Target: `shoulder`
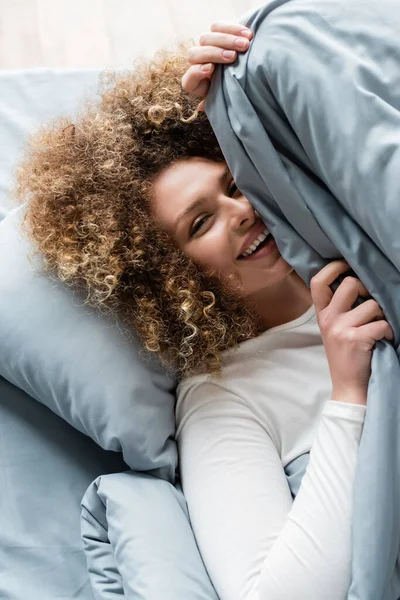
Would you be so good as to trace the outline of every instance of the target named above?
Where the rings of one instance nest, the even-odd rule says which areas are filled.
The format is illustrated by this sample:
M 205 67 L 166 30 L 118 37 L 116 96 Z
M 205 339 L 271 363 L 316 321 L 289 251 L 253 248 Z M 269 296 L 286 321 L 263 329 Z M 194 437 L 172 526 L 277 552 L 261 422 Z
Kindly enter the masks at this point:
M 257 346 L 258 338 L 253 338 L 240 344 L 234 349 L 224 353 L 223 364 L 221 372 L 218 376 L 208 373 L 203 373 L 183 378 L 179 383 L 177 387 L 177 411 L 178 417 L 189 406 L 198 408 L 221 398 L 230 398 L 235 401 L 243 401 L 242 395 L 235 394 L 235 381 L 240 374 L 238 367 L 245 365 L 251 357 L 250 349 Z M 247 382 L 251 380 L 251 376 L 246 378 Z
M 177 405 L 178 413 L 186 403 L 197 407 L 211 402 L 218 398 L 229 398 L 231 402 L 246 404 L 250 401 L 254 387 L 259 387 L 261 382 L 266 393 L 268 389 L 268 382 L 274 380 L 288 369 L 296 368 L 291 361 L 285 360 L 293 351 L 297 354 L 300 348 L 308 348 L 314 345 L 323 345 L 316 320 L 314 307 L 310 307 L 304 314 L 291 322 L 280 325 L 268 330 L 256 337 L 241 343 L 238 347 L 225 353 L 224 363 L 221 374 L 217 376 L 205 373 L 185 378 L 180 382 L 177 388 Z
M 184 379 L 178 386 L 177 391 L 176 415 L 177 435 L 178 437 L 183 427 L 190 421 L 192 425 L 196 422 L 200 422 L 204 423 L 205 420 L 214 420 L 232 418 L 245 418 L 251 415 L 251 410 L 243 394 L 238 394 L 234 389 L 233 383 L 229 376 L 223 372 L 220 376 L 214 376 L 209 374 L 199 375 Z
M 183 379 L 178 385 L 177 390 L 177 398 L 176 411 L 178 415 L 188 411 L 189 405 L 191 409 L 198 409 L 222 399 L 230 399 L 233 401 L 242 401 L 241 397 L 236 395 L 231 388 L 231 383 L 228 376 L 225 373 L 225 368 L 220 376 L 208 374 L 197 375 Z

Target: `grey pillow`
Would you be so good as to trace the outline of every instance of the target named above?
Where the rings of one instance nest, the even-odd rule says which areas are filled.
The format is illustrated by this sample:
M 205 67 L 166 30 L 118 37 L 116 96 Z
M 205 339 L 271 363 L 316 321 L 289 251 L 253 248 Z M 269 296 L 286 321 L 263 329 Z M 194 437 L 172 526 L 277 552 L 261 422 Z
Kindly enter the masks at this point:
M 92 480 L 105 473 L 120 471 L 126 468 L 120 454 L 104 451 L 90 439 L 80 433 L 24 392 L 0 377 L 0 528 L 1 532 L 0 547 L 0 597 L 4 600 L 53 600 L 57 599 L 94 600 L 81 539 L 80 524 L 80 501 L 87 487 Z M 156 480 L 160 484 L 171 486 L 168 482 Z
M 93 99 L 97 93 L 100 70 L 94 69 L 33 69 L 29 70 L 0 70 L 0 137 L 1 141 L 0 150 L 0 221 L 14 207 L 10 193 L 14 184 L 14 173 L 15 165 L 26 142 L 26 136 L 37 128 L 39 124 L 44 123 L 57 116 L 67 114 L 74 114 L 78 106 L 87 98 Z
M 28 258 L 31 248 L 27 239 L 19 229 L 24 207 L 17 207 L 0 224 L 0 375 L 48 407 L 80 431 L 88 435 L 105 449 L 122 452 L 125 462 L 134 470 L 146 470 L 173 482 L 177 461 L 177 452 L 174 437 L 174 382 L 157 363 L 143 358 L 138 341 L 132 335 L 130 340 L 120 326 L 89 307 L 84 307 L 81 298 L 41 271 L 39 260 L 31 264 Z

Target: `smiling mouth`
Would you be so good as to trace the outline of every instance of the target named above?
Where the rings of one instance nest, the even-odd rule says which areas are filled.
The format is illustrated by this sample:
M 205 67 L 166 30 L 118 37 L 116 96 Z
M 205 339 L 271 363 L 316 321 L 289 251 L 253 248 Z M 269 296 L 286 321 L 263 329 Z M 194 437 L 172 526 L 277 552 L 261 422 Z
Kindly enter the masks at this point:
M 266 227 L 261 233 L 245 252 L 239 255 L 237 259 L 240 260 L 244 260 L 249 257 L 255 255 L 259 250 L 267 245 L 272 238 L 271 234 Z

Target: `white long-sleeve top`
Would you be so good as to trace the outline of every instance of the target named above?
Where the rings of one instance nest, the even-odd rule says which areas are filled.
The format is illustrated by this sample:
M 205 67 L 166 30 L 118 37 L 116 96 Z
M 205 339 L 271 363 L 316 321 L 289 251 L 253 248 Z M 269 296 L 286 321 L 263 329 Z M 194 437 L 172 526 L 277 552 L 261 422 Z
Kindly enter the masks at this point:
M 267 331 L 254 339 L 245 342 L 227 356 L 221 377 L 199 375 L 183 380 L 179 386 L 176 413 L 182 483 L 195 536 L 207 570 L 221 600 L 345 600 L 349 588 L 351 571 L 351 536 L 352 490 L 357 455 L 365 413 L 365 406 L 331 400 L 331 383 L 327 361 L 314 311 L 312 307 L 302 316 L 294 321 Z M 297 497 L 293 501 L 283 469 L 291 460 L 309 450 L 310 460 Z

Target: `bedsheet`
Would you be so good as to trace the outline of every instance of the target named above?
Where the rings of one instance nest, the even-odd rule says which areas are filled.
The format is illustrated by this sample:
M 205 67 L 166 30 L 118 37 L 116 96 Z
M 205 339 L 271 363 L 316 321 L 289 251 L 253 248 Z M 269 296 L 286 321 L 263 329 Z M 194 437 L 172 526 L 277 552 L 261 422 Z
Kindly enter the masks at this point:
M 399 555 L 400 541 L 400 370 L 399 364 L 400 310 L 400 4 L 393 0 L 274 0 L 255 12 L 246 23 L 256 32 L 248 53 L 239 57 L 233 66 L 217 70 L 206 105 L 206 110 L 238 187 L 254 206 L 270 229 L 284 258 L 293 266 L 306 282 L 331 259 L 344 257 L 382 307 L 394 330 L 395 343 L 379 342 L 374 350 L 366 416 L 356 472 L 354 499 L 352 580 L 348 600 L 396 600 L 400 595 Z
M 191 527 L 186 503 L 179 483 L 175 486 L 168 482 L 145 473 L 127 471 L 98 477 L 88 489 L 82 501 L 81 530 L 94 597 L 98 600 L 111 600 L 116 596 L 132 600 L 201 600 L 219 600 L 201 558 Z M 308 461 L 308 454 L 304 454 L 291 461 L 285 469 L 289 487 L 294 498 L 298 490 Z
M 80 529 L 80 501 L 89 483 L 101 474 L 119 472 L 125 468 L 120 454 L 105 451 L 24 392 L 0 377 L 0 599 L 5 600 L 54 600 L 58 598 L 82 600 L 94 600 L 87 569 Z

